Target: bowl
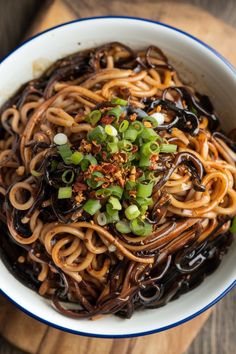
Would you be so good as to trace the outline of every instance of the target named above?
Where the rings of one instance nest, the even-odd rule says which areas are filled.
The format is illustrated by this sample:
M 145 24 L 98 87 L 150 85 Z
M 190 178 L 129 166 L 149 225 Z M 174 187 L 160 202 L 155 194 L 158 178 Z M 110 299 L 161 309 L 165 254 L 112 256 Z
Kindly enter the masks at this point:
M 103 17 L 83 19 L 63 24 L 37 35 L 21 45 L 3 60 L 0 65 L 0 106 L 22 84 L 31 79 L 52 62 L 70 53 L 112 41 L 119 41 L 136 48 L 143 47 L 153 44 L 160 47 L 172 61 L 184 80 L 195 86 L 200 92 L 208 94 L 221 118 L 224 129 L 234 128 L 236 120 L 235 100 L 236 90 L 236 71 L 220 54 L 196 38 L 182 31 L 164 24 L 143 19 L 123 17 Z M 189 320 L 198 315 L 210 307 L 223 297 L 236 283 L 236 269 L 235 264 L 236 242 L 233 243 L 218 269 L 203 282 L 200 286 L 163 307 L 155 310 L 142 310 L 135 312 L 132 318 L 128 320 L 121 319 L 115 316 L 103 317 L 99 321 L 83 320 L 78 320 L 65 317 L 54 310 L 47 301 L 20 283 L 6 268 L 4 264 L 0 261 L 0 276 L 1 292 L 18 307 L 31 316 L 47 324 L 62 330 L 82 335 L 98 337 L 129 337 L 150 334 L 171 328 Z

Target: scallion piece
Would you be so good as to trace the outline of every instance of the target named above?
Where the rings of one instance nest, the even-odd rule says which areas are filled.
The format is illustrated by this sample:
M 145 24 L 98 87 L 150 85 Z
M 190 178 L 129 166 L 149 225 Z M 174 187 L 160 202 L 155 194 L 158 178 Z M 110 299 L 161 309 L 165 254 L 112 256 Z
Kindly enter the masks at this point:
M 102 197 L 107 197 L 112 195 L 120 199 L 122 198 L 123 190 L 120 186 L 111 186 L 106 188 L 97 190 L 95 194 L 96 194 L 97 197 L 104 196 Z
M 150 116 L 148 116 L 144 118 L 143 121 L 144 123 L 146 121 L 151 123 L 153 128 L 156 128 L 158 126 L 158 122 L 157 121 L 154 117 Z
M 65 163 L 68 164 L 70 163 L 70 159 L 72 154 L 72 150 L 71 150 L 69 145 L 68 144 L 64 144 L 57 147 L 57 148 L 60 155 Z
M 122 109 L 121 108 L 117 106 L 117 107 L 112 108 L 112 109 L 107 112 L 106 111 L 107 115 L 111 116 L 115 116 L 117 120 L 119 118 L 122 112 Z
M 77 165 L 81 162 L 84 156 L 81 152 L 77 151 L 73 153 L 72 154 L 70 158 L 72 164 Z
M 35 170 L 31 170 L 31 172 L 32 176 L 37 177 L 43 176 L 41 175 L 44 173 L 41 173 Z
M 118 144 L 118 145 L 120 148 L 120 149 L 128 152 L 132 151 L 133 147 L 133 145 L 130 141 L 126 140 L 121 140 Z
M 114 137 L 117 136 L 118 133 L 116 129 L 113 125 L 107 124 L 105 127 L 105 133 L 110 136 Z
M 138 132 L 138 134 L 142 133 L 142 132 L 144 128 L 143 124 L 139 121 L 135 121 L 131 123 L 131 127 L 134 129 Z
M 131 232 L 131 229 L 128 222 L 124 220 L 120 220 L 122 221 L 118 221 L 115 226 L 118 232 L 123 233 L 121 234 L 126 234 Z
M 107 224 L 108 222 L 107 218 L 106 213 L 99 213 L 97 216 L 97 223 L 101 226 L 103 226 Z
M 147 157 L 143 155 L 141 155 L 141 157 L 139 161 L 139 166 L 142 167 L 149 167 L 151 164 L 150 157 Z
M 97 165 L 97 161 L 95 157 L 94 156 L 90 154 L 86 154 L 80 164 L 82 171 L 86 171 L 88 169 L 89 165 Z
M 146 126 L 143 130 L 143 131 L 140 136 L 145 140 L 148 141 L 160 139 L 159 135 L 151 128 L 146 128 Z
M 111 142 L 107 144 L 107 149 L 109 152 L 113 154 L 118 152 L 119 150 L 118 144 L 114 142 Z
M 116 210 L 121 210 L 122 208 L 122 206 L 118 198 L 117 198 L 113 196 L 111 196 L 108 201 L 112 206 L 113 209 Z
M 173 153 L 177 151 L 177 145 L 171 144 L 161 144 L 160 147 L 160 152 L 165 153 Z
M 92 110 L 86 119 L 86 121 L 87 121 L 92 125 L 96 125 L 100 119 L 101 117 L 101 111 L 97 110 L 93 110 L 93 112 Z
M 236 233 L 236 217 L 234 217 L 231 225 L 230 230 L 232 233 Z
M 150 197 L 152 194 L 153 187 L 153 183 L 143 184 L 145 183 L 138 183 L 137 186 L 137 197 L 146 198 Z
M 136 129 L 132 128 L 128 128 L 124 133 L 124 139 L 129 140 L 132 142 L 134 142 L 136 139 L 138 135 L 138 131 Z
M 58 191 L 58 199 L 68 199 L 72 197 L 72 187 L 70 186 L 66 186 L 68 187 L 60 187 Z
M 129 122 L 126 120 L 124 120 L 120 123 L 119 128 L 119 132 L 121 133 L 125 132 L 128 128 L 129 126 Z
M 68 141 L 68 137 L 63 133 L 59 133 L 55 135 L 53 139 L 54 143 L 57 145 L 65 145 Z
M 136 202 L 137 202 L 139 206 L 143 206 L 146 205 L 148 206 L 153 205 L 153 199 L 151 197 L 147 198 L 149 197 L 144 198 L 138 197 L 136 198 Z
M 100 187 L 104 182 L 105 181 L 101 178 L 104 178 L 104 176 L 101 172 L 97 171 L 96 171 L 92 173 L 91 178 L 87 179 L 86 182 L 88 186 L 94 189 Z
M 114 97 L 114 98 L 111 99 L 111 103 L 114 104 L 120 105 L 122 106 L 126 106 L 128 104 L 128 100 L 127 102 L 126 100 Z
M 152 225 L 147 222 L 144 221 L 140 219 L 136 218 L 130 222 L 130 227 L 132 231 L 135 235 L 142 236 L 147 236 L 151 234 L 152 232 Z
M 141 153 L 145 156 L 147 157 L 153 155 L 151 154 L 155 154 L 159 153 L 160 149 L 160 147 L 158 143 L 154 141 L 151 141 L 146 143 L 142 146 L 141 151 Z
M 75 175 L 74 171 L 70 170 L 67 170 L 63 172 L 62 177 L 62 181 L 66 184 L 72 184 L 72 183 L 74 180 Z
M 118 210 L 114 210 L 111 204 L 109 203 L 107 203 L 106 206 L 106 213 L 108 220 L 109 224 L 110 222 L 119 221 L 120 217 L 119 219 L 119 214 Z
M 93 215 L 101 208 L 101 204 L 99 200 L 94 199 L 90 199 L 84 204 L 83 208 L 85 211 L 91 215 Z
M 99 143 L 100 143 L 104 142 L 106 138 L 106 134 L 103 127 L 99 125 L 100 126 L 97 126 L 92 130 L 88 132 L 87 136 L 90 141 L 95 141 Z
M 125 188 L 125 189 L 129 191 L 132 190 L 136 189 L 136 182 L 132 181 L 128 181 L 130 180 L 126 181 Z
M 133 204 L 129 206 L 125 209 L 125 216 L 128 218 L 126 219 L 132 220 L 136 218 L 140 215 L 140 212 L 138 208 L 135 204 Z

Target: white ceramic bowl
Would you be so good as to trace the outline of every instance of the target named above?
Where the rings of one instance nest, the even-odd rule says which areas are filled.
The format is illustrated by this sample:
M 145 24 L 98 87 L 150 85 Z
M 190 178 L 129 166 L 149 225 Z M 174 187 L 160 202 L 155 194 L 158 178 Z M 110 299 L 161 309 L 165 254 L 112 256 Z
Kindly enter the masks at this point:
M 35 73 L 35 67 L 55 60 L 70 53 L 111 41 L 119 41 L 136 48 L 143 47 L 153 44 L 159 46 L 166 54 L 172 58 L 183 77 L 194 84 L 196 88 L 209 95 L 222 119 L 223 126 L 228 129 L 236 126 L 236 111 L 235 107 L 236 87 L 236 73 L 234 68 L 223 58 L 219 54 L 197 39 L 181 31 L 166 25 L 146 20 L 132 18 L 109 17 L 85 19 L 76 21 L 62 25 L 40 34 L 23 44 L 1 62 L 0 69 L 0 105 L 23 83 L 31 79 Z M 185 295 L 161 308 L 153 310 L 137 311 L 130 320 L 121 319 L 114 316 L 105 317 L 97 321 L 71 319 L 63 316 L 55 311 L 44 299 L 21 284 L 8 272 L 3 263 L 0 263 L 0 277 L 1 291 L 20 308 L 30 315 L 50 325 L 69 332 L 90 336 L 105 337 L 125 337 L 149 334 L 178 325 L 194 317 L 207 309 L 224 296 L 236 284 L 236 269 L 235 265 L 236 247 L 236 242 L 234 242 L 219 268 L 198 287 Z

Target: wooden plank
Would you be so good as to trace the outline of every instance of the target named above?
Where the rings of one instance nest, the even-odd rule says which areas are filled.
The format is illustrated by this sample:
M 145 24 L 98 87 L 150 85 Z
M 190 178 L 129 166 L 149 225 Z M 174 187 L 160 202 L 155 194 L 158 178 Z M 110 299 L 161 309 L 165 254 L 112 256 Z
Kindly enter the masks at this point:
M 75 354 L 109 354 L 144 354 L 148 353 L 165 354 L 180 354 L 185 351 L 210 314 L 210 310 L 197 318 L 183 325 L 165 332 L 141 338 L 108 340 L 100 339 L 92 339 L 64 333 L 46 326 L 26 316 L 9 304 L 3 304 L 4 309 L 3 313 L 0 317 L 0 330 L 3 336 L 16 345 L 30 353 L 45 354 Z M 46 13 L 40 15 L 30 34 L 34 34 L 47 28 L 75 18 L 78 16 L 87 16 L 111 14 L 127 14 L 152 18 L 180 27 L 203 39 L 220 50 L 222 54 L 228 57 L 232 62 L 236 63 L 236 59 L 234 43 L 235 31 L 231 28 L 207 13 L 190 5 L 171 2 L 165 3 L 161 1 L 155 2 L 151 0 L 147 1 L 144 7 L 142 1 L 137 0 L 131 3 L 120 0 L 109 2 L 104 0 L 96 2 L 97 6 L 93 0 L 81 0 L 79 2 L 55 0 L 47 9 Z

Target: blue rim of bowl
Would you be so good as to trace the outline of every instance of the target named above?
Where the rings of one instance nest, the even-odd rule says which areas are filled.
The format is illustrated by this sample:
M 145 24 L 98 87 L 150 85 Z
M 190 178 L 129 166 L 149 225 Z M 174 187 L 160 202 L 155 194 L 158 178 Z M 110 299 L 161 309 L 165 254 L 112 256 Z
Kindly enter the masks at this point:
M 214 305 L 224 297 L 236 284 L 236 278 L 222 293 L 211 302 L 205 306 L 201 309 L 189 316 L 181 320 L 166 326 L 152 330 L 141 332 L 126 334 L 118 334 L 110 335 L 96 334 L 90 333 L 74 330 L 57 325 L 40 317 L 29 311 L 20 305 L 11 298 L 3 291 L 0 288 L 0 293 L 11 302 L 19 309 L 31 317 L 45 324 L 55 328 L 69 333 L 74 334 L 90 337 L 103 338 L 128 338 L 149 335 L 167 330 L 173 328 L 182 324 L 194 318 L 204 312 L 208 309 Z M 236 70 L 232 64 L 225 58 L 213 48 L 196 37 L 184 31 L 177 28 L 158 21 L 155 21 L 148 19 L 136 17 L 122 16 L 98 16 L 96 17 L 91 17 L 78 19 L 71 21 L 58 25 L 39 33 L 25 41 L 14 49 L 0 61 L 0 65 L 17 50 L 29 42 L 42 35 L 55 29 L 79 22 L 101 19 L 126 19 L 134 21 L 146 22 L 154 24 L 170 29 L 183 35 L 191 39 L 200 44 L 211 52 L 217 57 L 236 75 Z

